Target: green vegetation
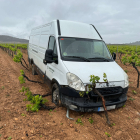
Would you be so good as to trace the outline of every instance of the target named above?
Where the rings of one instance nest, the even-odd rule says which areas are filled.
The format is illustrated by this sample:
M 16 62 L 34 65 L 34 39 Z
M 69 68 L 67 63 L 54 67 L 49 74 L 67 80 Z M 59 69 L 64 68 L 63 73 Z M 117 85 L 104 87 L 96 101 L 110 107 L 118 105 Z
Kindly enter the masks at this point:
M 76 125 L 77 124 L 83 125 L 83 123 L 81 119 L 82 118 L 78 118 L 76 121 Z
M 31 102 L 31 104 L 27 104 L 26 107 L 27 109 L 25 110 L 29 111 L 33 111 L 34 112 L 39 110 L 41 106 L 47 102 L 49 102 L 47 100 L 42 98 L 43 97 L 38 95 L 34 96 L 33 96 L 31 91 L 30 91 L 28 87 L 26 88 L 25 89 L 24 85 L 20 91 L 21 92 L 25 92 L 25 94 L 27 97 L 27 99 L 26 100 Z
M 131 97 L 128 99 L 132 101 L 134 100 L 136 100 Z
M 132 90 L 133 95 L 134 94 L 136 94 L 138 93 L 134 90 Z
M 8 136 L 8 140 L 11 140 L 12 139 L 11 135 L 9 138 Z
M 90 117 L 88 121 L 92 124 L 94 122 L 92 118 Z
M 111 135 L 106 132 L 104 133 L 109 137 L 111 137 Z
M 18 78 L 20 82 L 20 84 L 26 83 L 25 82 L 25 80 L 23 76 L 24 75 L 24 71 L 22 70 L 20 70 L 21 77 L 20 75 Z
M 20 115 L 26 117 L 26 114 L 23 113 Z

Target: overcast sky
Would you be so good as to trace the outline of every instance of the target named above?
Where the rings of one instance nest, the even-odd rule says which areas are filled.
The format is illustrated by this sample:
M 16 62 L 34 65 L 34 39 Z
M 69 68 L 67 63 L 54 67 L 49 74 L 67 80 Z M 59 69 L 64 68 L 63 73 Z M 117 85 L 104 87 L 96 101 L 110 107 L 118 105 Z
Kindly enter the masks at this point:
M 50 21 L 55 19 L 68 20 L 82 22 L 94 25 L 97 29 L 103 38 L 106 43 L 128 43 L 138 41 L 140 41 L 140 0 L 84 0 L 0 0 L 0 34 L 12 35 L 20 38 L 28 39 L 30 32 L 32 28 L 46 23 Z

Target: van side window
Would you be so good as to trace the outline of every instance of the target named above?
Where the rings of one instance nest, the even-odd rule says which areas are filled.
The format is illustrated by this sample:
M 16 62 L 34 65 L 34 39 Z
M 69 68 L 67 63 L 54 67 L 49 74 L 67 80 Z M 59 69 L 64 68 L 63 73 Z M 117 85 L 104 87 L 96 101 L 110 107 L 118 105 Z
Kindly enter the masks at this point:
M 52 49 L 52 51 L 54 46 L 55 40 L 56 39 L 52 36 L 51 36 L 49 41 L 49 45 L 48 49 Z

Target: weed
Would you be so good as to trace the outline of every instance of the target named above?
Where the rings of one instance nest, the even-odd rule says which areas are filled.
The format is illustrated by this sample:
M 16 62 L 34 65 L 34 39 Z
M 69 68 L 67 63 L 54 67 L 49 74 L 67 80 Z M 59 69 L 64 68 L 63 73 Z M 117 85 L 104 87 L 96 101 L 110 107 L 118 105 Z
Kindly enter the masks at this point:
M 22 113 L 21 116 L 25 116 L 26 118 L 26 114 Z
M 127 73 L 129 71 L 127 70 L 123 70 Z
M 2 135 L 3 134 L 0 134 L 0 138 Z
M 56 112 L 56 111 L 57 110 L 53 111 Z
M 121 106 L 123 107 L 127 106 L 125 105 Z
M 10 112 L 10 111 L 11 110 L 7 111 Z
M 63 123 L 60 124 L 63 125 Z
M 90 117 L 88 121 L 92 124 L 93 123 L 93 119 Z
M 42 135 L 39 136 L 42 137 Z
M 2 89 L 4 89 L 4 86 L 2 86 Z
M 109 137 L 111 137 L 111 135 L 106 132 L 104 133 Z
M 26 97 L 24 100 L 23 98 L 23 101 L 27 101 Z
M 132 90 L 133 95 L 134 94 L 136 94 L 138 93 L 134 90 Z
M 129 119 L 131 118 L 129 117 L 128 117 Z
M 50 109 L 50 112 L 52 112 L 52 109 Z
M 112 123 L 111 126 L 115 126 L 115 123 Z
M 11 140 L 12 139 L 11 135 L 9 138 L 8 136 L 8 140 Z
M 50 112 L 49 115 L 52 115 Z
M 131 97 L 128 99 L 132 101 L 134 100 L 136 100 Z
M 78 118 L 76 121 L 76 125 L 77 124 L 83 125 L 83 123 L 81 119 L 82 118 Z

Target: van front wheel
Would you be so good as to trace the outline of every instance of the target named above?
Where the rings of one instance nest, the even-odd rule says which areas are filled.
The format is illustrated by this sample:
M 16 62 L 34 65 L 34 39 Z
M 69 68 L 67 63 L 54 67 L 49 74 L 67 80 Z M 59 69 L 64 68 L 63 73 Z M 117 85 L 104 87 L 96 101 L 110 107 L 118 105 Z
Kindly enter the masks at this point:
M 59 92 L 59 88 L 58 84 L 54 83 L 52 87 L 52 101 L 55 105 L 60 106 L 61 106 L 60 96 Z

